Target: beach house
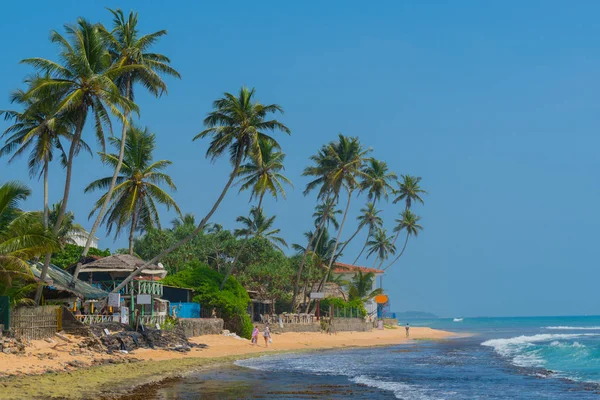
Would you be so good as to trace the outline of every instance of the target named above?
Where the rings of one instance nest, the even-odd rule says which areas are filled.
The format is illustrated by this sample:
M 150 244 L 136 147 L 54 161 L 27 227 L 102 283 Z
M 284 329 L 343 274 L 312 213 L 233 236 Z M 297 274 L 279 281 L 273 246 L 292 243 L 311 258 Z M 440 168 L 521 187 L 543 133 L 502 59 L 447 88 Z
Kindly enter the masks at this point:
M 156 265 L 151 265 L 147 267 L 124 287 L 120 290 L 118 302 L 114 307 L 127 310 L 127 315 L 124 319 L 132 323 L 151 325 L 164 322 L 169 312 L 169 302 L 163 298 L 163 285 L 161 281 L 168 273 L 160 263 Z M 145 263 L 142 259 L 126 254 L 115 254 L 104 258 L 92 257 L 88 258 L 81 268 L 78 278 L 94 286 L 107 292 L 111 292 L 134 270 Z M 86 314 L 78 317 L 85 323 L 102 322 L 103 315 L 98 315 L 93 312 L 95 306 L 93 302 L 87 305 Z M 69 272 L 73 273 L 75 266 L 69 266 Z
M 360 271 L 364 274 L 373 273 L 375 278 L 373 279 L 371 291 L 377 289 L 377 282 L 384 273 L 384 271 L 379 269 L 371 268 L 336 262 L 334 265 L 332 272 L 332 276 L 334 279 L 338 278 L 342 281 L 348 282 L 339 288 L 344 292 L 345 297 L 347 298 L 349 288 L 347 283 L 351 282 L 355 275 Z M 371 299 L 365 302 L 365 307 L 369 315 L 377 313 L 377 305 L 373 299 Z

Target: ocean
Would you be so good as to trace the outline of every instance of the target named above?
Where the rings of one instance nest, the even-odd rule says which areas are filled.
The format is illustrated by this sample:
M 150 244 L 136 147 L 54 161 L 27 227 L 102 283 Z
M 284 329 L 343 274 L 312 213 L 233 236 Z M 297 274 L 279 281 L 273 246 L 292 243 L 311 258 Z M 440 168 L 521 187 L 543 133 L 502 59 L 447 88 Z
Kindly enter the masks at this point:
M 308 353 L 276 355 L 238 361 L 235 367 L 221 368 L 189 376 L 184 380 L 160 389 L 158 397 L 162 399 L 401 399 L 409 400 L 454 399 L 600 399 L 600 316 L 581 317 L 548 317 L 440 319 L 407 321 L 413 326 L 426 326 L 458 332 L 474 333 L 472 337 L 435 341 L 421 341 L 397 346 L 323 351 Z

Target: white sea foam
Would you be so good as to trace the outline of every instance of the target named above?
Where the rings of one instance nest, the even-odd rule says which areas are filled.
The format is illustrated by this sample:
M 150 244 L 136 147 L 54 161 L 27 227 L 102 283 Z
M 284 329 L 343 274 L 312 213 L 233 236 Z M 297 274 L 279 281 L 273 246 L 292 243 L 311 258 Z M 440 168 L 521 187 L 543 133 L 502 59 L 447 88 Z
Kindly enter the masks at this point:
M 543 329 L 552 330 L 600 330 L 600 326 L 580 327 L 582 326 L 546 326 L 548 327 L 543 327 Z
M 586 346 L 576 341 L 572 343 L 567 343 L 558 341 L 554 341 L 550 343 L 551 348 L 552 347 L 565 348 L 586 348 Z
M 383 390 L 392 392 L 396 398 L 410 400 L 425 400 L 442 399 L 438 397 L 433 397 L 424 389 L 416 386 L 398 382 L 387 381 L 369 377 L 364 375 L 360 375 L 355 377 L 349 378 L 352 382 Z
M 511 359 L 512 363 L 518 366 L 525 367 L 544 367 L 545 360 L 540 355 L 540 349 L 533 348 L 536 343 L 551 342 L 550 345 L 557 342 L 556 346 L 560 345 L 560 340 L 567 340 L 590 336 L 599 336 L 600 334 L 592 333 L 584 333 L 582 334 L 541 334 L 530 336 L 521 336 L 505 339 L 494 339 L 483 342 L 481 345 L 491 347 L 500 355 Z M 575 342 L 569 346 L 576 347 L 585 346 L 577 342 Z

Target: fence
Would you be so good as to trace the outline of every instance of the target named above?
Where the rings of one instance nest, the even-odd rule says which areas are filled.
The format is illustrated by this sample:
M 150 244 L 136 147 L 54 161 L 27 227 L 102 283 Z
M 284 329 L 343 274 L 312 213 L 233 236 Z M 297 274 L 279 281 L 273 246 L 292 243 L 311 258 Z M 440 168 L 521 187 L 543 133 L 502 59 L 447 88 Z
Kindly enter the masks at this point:
M 327 317 L 332 316 L 335 318 L 364 318 L 365 316 L 364 310 L 357 307 L 340 307 L 333 306 L 325 308 L 321 306 L 321 315 Z
M 54 336 L 54 334 L 62 329 L 62 308 L 57 306 L 42 306 L 40 307 L 22 307 L 13 309 L 11 313 L 11 328 L 15 336 L 30 340 L 38 340 Z

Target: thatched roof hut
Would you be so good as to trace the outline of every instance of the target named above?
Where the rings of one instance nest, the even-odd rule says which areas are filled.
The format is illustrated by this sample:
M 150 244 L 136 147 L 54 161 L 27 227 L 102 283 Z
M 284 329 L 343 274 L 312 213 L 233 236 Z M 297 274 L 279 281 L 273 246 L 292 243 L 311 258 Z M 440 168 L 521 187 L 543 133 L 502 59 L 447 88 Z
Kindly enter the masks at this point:
M 93 273 L 109 274 L 113 280 L 124 278 L 137 268 L 145 263 L 145 261 L 133 256 L 126 254 L 116 254 L 88 262 L 82 265 L 80 272 L 80 276 L 84 276 Z M 144 269 L 139 276 L 143 279 L 145 277 L 152 280 L 164 278 L 168 273 L 160 263 L 157 265 L 150 265 Z

